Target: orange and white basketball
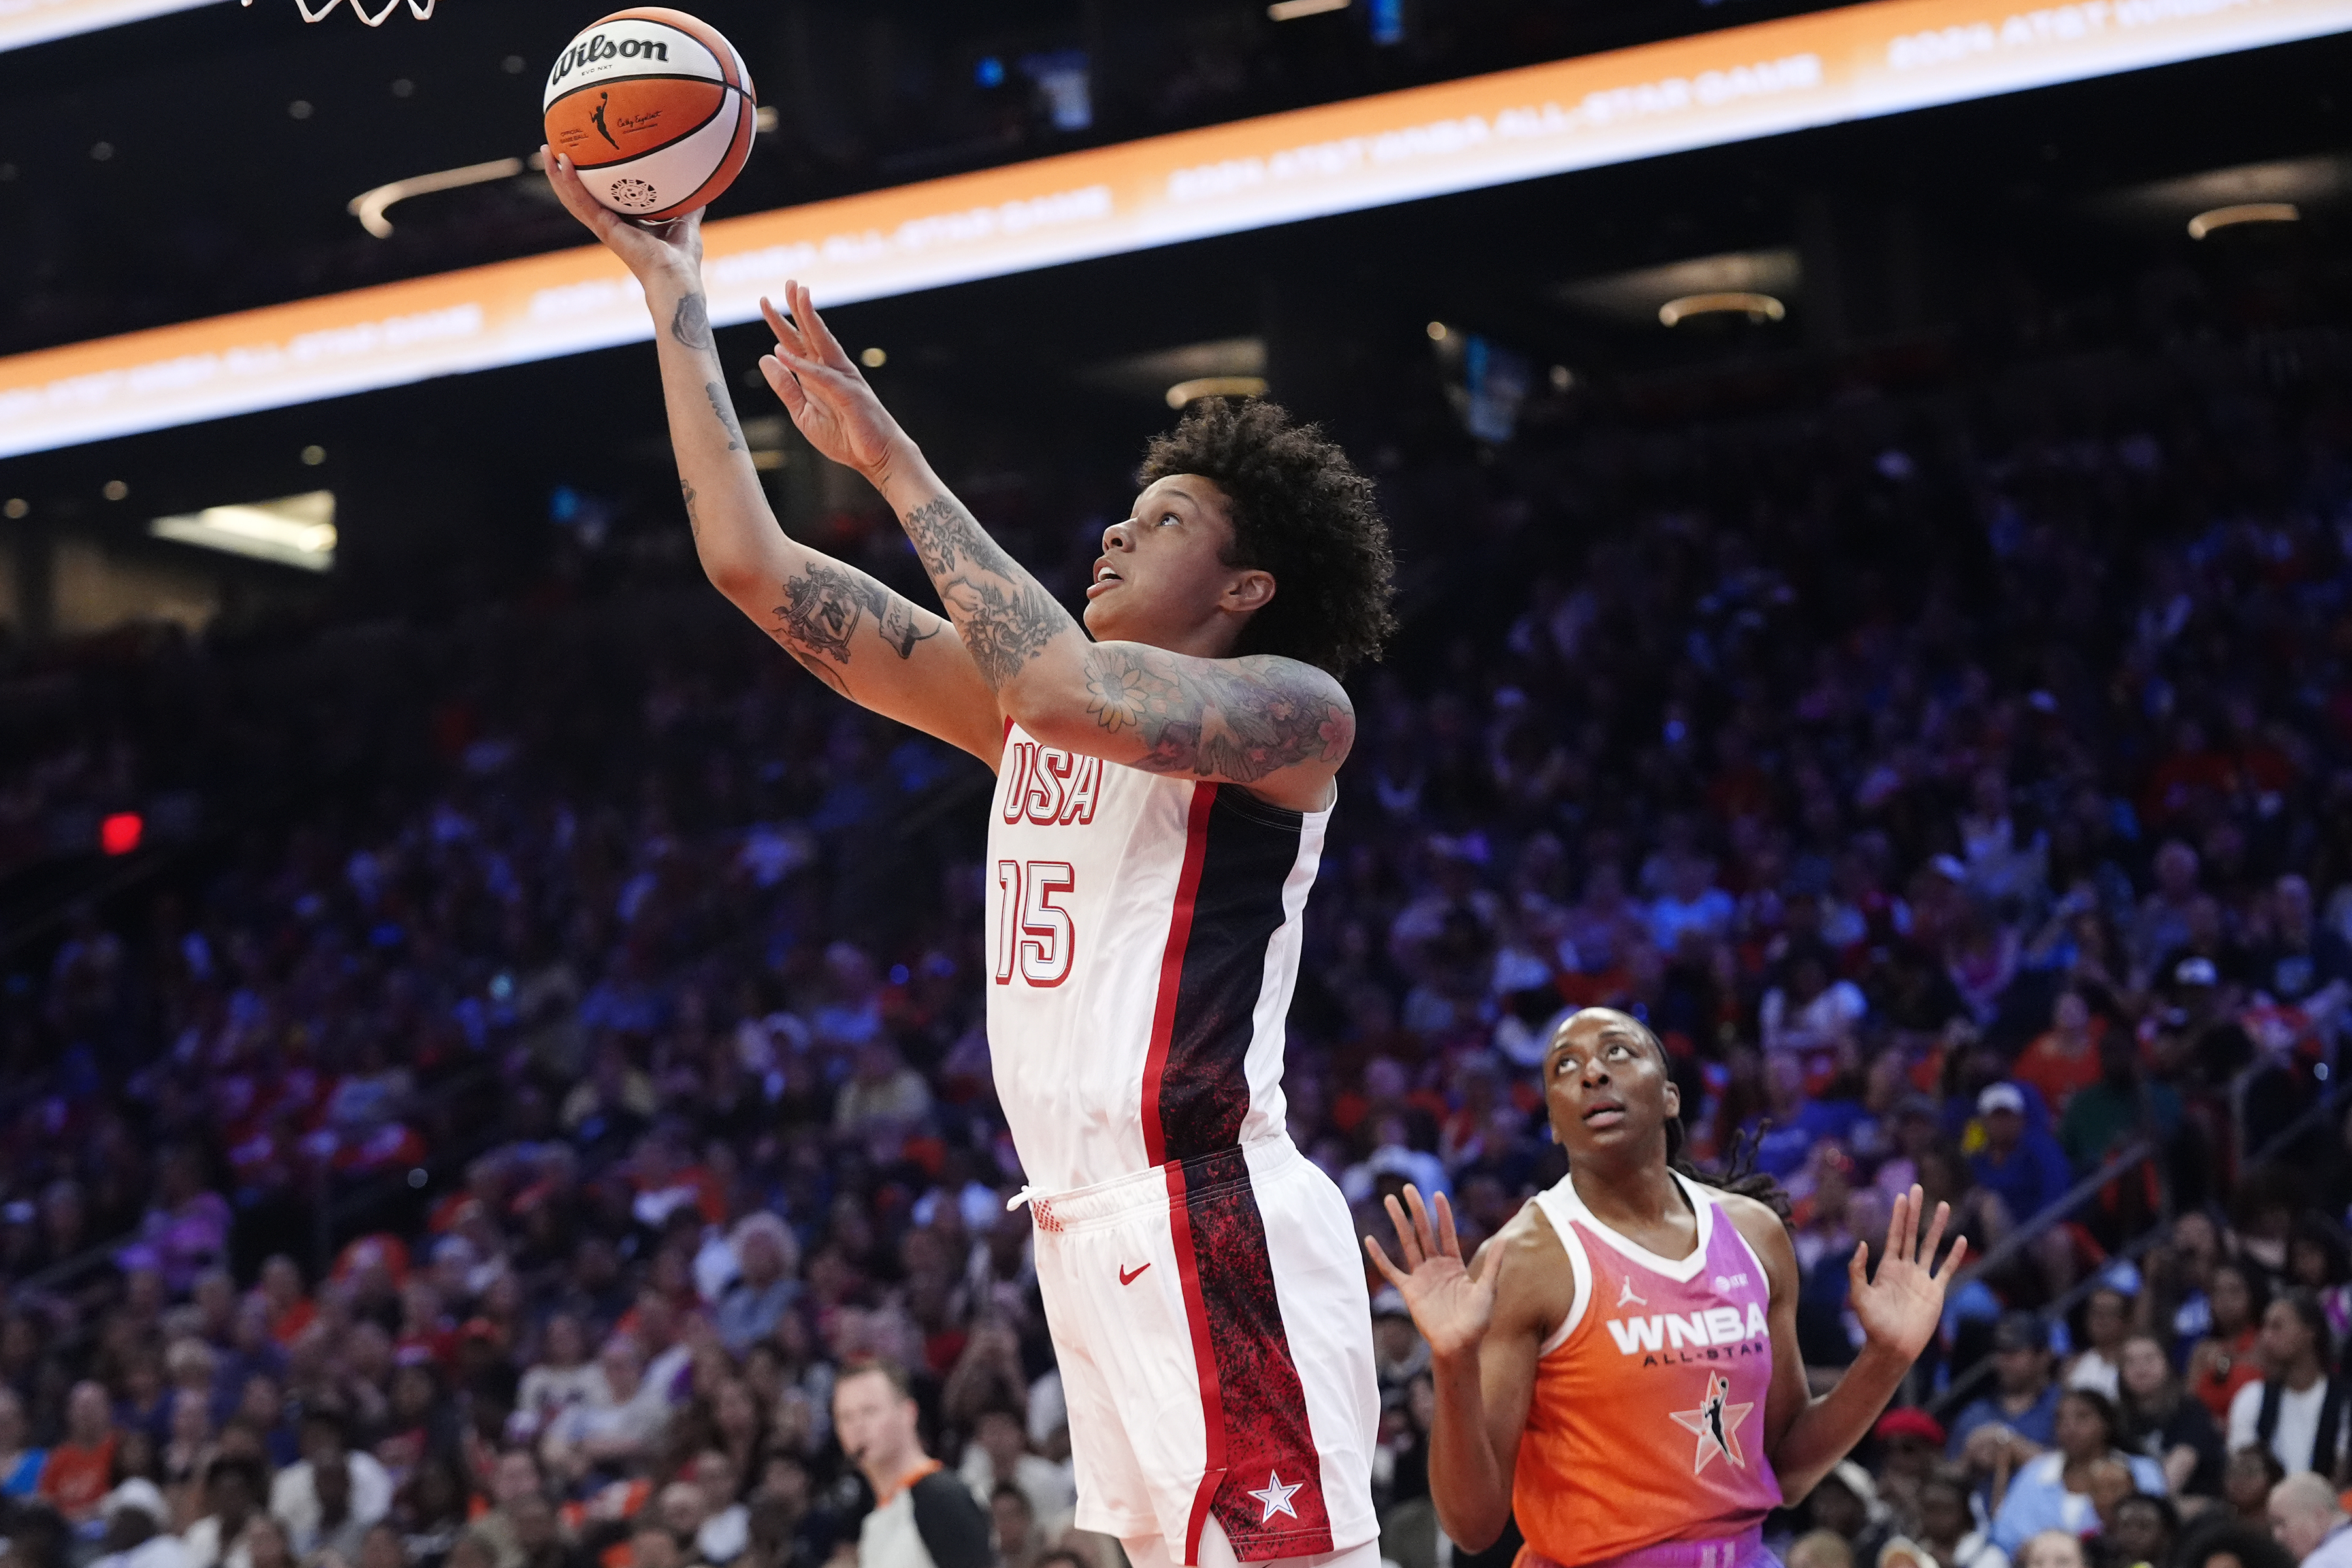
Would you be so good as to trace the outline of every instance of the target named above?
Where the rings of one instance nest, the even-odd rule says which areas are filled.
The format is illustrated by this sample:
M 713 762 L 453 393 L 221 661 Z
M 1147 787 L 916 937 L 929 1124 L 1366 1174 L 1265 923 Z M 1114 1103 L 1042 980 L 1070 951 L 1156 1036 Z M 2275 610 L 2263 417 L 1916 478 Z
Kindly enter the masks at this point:
M 560 53 L 546 83 L 543 100 L 545 135 L 550 151 L 571 158 L 591 195 L 615 212 L 649 221 L 673 218 L 707 205 L 726 189 L 745 164 L 754 133 L 755 91 L 740 53 L 716 28 L 677 9 L 646 6 L 614 12 L 584 29 Z

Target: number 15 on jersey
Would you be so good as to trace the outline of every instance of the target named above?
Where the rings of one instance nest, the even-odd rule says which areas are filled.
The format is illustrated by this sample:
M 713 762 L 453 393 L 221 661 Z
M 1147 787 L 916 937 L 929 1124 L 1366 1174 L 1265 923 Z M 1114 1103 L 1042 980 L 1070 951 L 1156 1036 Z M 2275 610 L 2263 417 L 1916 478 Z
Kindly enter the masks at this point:
M 1075 889 L 1075 873 L 1069 862 L 1002 859 L 997 864 L 995 872 L 1000 896 L 995 947 L 995 984 L 1010 984 L 1016 973 L 1028 984 L 1047 989 L 1060 985 L 1071 972 L 1076 932 L 1069 911 L 1061 901 Z

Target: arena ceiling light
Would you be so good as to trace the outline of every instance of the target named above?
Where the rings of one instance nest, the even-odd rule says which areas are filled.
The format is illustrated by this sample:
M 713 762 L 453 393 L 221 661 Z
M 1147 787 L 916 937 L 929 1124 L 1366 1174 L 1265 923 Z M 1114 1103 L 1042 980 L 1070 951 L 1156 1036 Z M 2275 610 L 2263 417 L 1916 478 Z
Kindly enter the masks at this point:
M 1803 279 L 1797 251 L 1786 247 L 1717 254 L 1574 281 L 1557 289 L 1556 298 L 1578 310 L 1613 320 L 1628 327 L 1646 329 L 1653 321 L 1671 326 L 1688 316 L 1719 310 L 1749 313 L 1761 310 L 1769 321 L 1785 316 L 1785 301 L 1798 295 Z M 1769 300 L 1769 308 L 1748 301 Z M 1696 301 L 1723 301 L 1703 306 Z
M 1696 317 L 1717 314 L 1744 314 L 1751 322 L 1777 321 L 1785 318 L 1786 309 L 1781 300 L 1772 295 L 1748 290 L 1721 290 L 1685 296 L 1664 301 L 1657 310 L 1659 321 L 1669 329 Z
M 1076 378 L 1085 384 L 1139 398 L 1165 399 L 1171 406 L 1183 406 L 1175 399 L 1180 389 L 1206 386 L 1212 381 L 1255 381 L 1258 391 L 1235 395 L 1262 395 L 1267 369 L 1267 349 L 1263 338 L 1252 336 L 1203 341 L 1129 356 L 1087 367 Z M 1218 395 L 1212 390 L 1194 390 L 1186 395 L 1190 397 Z
M 2200 240 L 2221 229 L 2250 224 L 2289 223 L 2299 221 L 2301 215 L 2295 204 L 2282 202 L 2263 202 L 2230 205 L 2197 214 L 2187 222 L 2188 232 L 2192 238 Z
M 393 205 L 415 196 L 510 178 L 530 170 L 544 167 L 541 156 L 534 153 L 529 160 L 509 157 L 394 181 L 373 188 L 352 199 L 346 206 L 371 236 L 379 238 L 388 238 L 394 230 L 386 215 Z
M 1276 0 L 1267 7 L 1267 16 L 1274 21 L 1280 22 L 1349 9 L 1351 0 Z
M 1260 376 L 1211 376 L 1184 381 L 1170 386 L 1165 393 L 1165 401 L 1171 409 L 1181 409 L 1193 400 L 1211 396 L 1259 397 L 1268 391 L 1268 383 Z
M 346 205 L 369 234 L 378 238 L 388 238 L 394 229 L 387 216 L 390 206 L 412 197 L 494 182 L 544 169 L 544 155 L 535 152 L 527 158 L 512 157 L 489 161 L 390 182 L 360 194 Z M 774 107 L 761 107 L 755 113 L 755 133 L 773 132 L 780 121 Z
M 148 531 L 153 537 L 323 574 L 332 568 L 338 536 L 334 523 L 335 498 L 331 490 L 318 490 L 258 502 L 212 507 L 194 513 L 159 517 L 151 521 Z
M 2154 227 L 2172 228 L 2185 223 L 2193 237 L 2201 238 L 2215 231 L 2244 223 L 2291 222 L 2352 195 L 2352 155 L 2326 154 L 2230 166 L 2126 188 L 2095 200 L 2094 208 L 2111 219 Z

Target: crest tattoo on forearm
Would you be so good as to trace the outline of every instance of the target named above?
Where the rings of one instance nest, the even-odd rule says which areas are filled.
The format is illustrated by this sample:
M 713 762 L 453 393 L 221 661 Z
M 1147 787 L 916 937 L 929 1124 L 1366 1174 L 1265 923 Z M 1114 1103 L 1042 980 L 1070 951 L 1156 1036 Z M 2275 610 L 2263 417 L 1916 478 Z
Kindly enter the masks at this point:
M 1106 732 L 1132 735 L 1147 751 L 1132 764 L 1152 772 L 1220 777 L 1246 784 L 1307 761 L 1340 762 L 1353 735 L 1353 715 L 1318 671 L 1292 660 L 1263 655 L 1225 661 L 1202 661 L 1125 645 L 1095 645 L 1087 651 L 1087 709 Z
M 782 584 L 787 603 L 775 607 L 773 635 L 807 665 L 839 687 L 840 682 L 814 661 L 819 656 L 835 665 L 847 665 L 852 657 L 852 639 L 862 619 L 870 614 L 879 640 L 903 660 L 910 658 L 915 644 L 940 634 L 939 625 L 924 626 L 927 617 L 906 600 L 864 574 L 823 559 L 809 562 L 801 574 Z
M 1015 675 L 1056 636 L 1076 627 L 1072 616 L 981 529 L 975 519 L 950 496 L 940 496 L 909 511 L 902 521 L 910 542 L 957 624 L 960 635 L 985 683 L 992 692 Z

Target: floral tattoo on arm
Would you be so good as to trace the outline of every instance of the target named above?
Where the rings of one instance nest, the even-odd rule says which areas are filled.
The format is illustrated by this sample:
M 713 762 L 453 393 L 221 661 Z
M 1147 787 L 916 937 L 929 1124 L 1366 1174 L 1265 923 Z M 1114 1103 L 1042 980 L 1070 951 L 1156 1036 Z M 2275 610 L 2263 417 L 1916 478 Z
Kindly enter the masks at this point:
M 1022 669 L 1055 637 L 1077 627 L 1072 616 L 997 544 L 953 497 L 942 495 L 909 511 L 901 521 L 985 683 L 994 692 Z

